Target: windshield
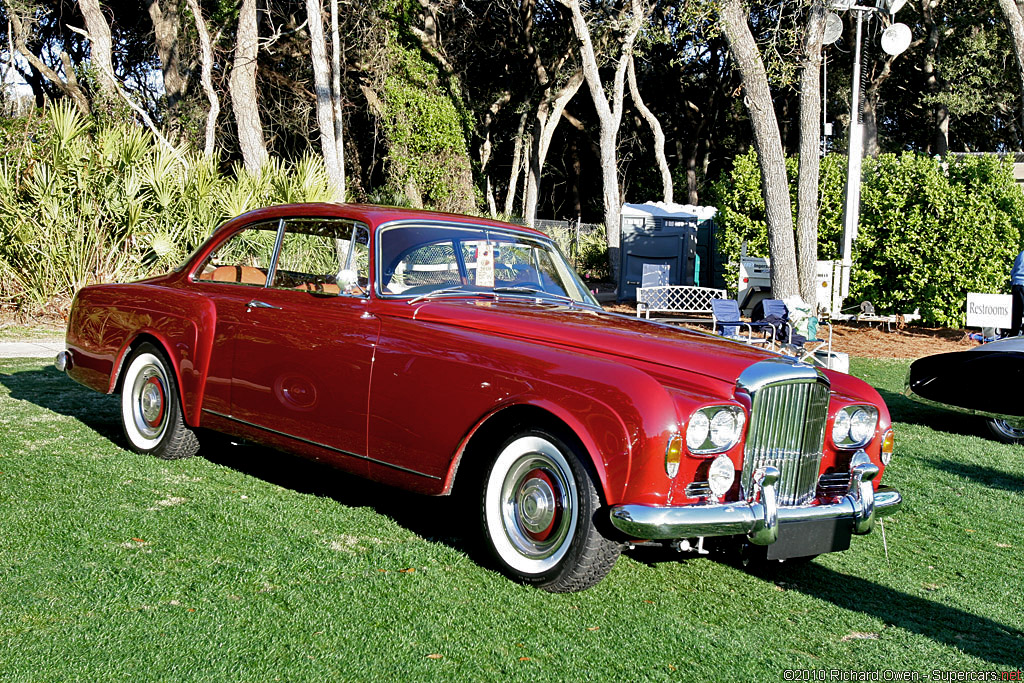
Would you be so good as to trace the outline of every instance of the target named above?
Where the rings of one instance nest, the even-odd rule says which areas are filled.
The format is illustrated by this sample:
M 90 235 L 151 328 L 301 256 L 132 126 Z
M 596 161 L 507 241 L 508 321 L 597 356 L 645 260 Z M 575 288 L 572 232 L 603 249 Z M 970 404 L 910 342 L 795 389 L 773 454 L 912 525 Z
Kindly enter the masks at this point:
M 415 300 L 428 297 L 482 294 L 513 297 L 528 297 L 597 306 L 596 302 L 554 244 L 546 239 L 492 229 L 444 226 L 397 225 L 384 228 L 379 234 L 378 251 L 380 257 L 377 275 L 380 294 L 385 297 L 400 297 Z

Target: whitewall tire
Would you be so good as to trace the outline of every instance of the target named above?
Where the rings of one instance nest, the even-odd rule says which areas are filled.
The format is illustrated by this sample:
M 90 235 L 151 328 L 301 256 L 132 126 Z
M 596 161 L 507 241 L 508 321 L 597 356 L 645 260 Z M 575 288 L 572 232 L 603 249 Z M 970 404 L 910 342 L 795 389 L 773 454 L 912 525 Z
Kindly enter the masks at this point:
M 151 343 L 142 343 L 134 350 L 126 363 L 122 378 L 121 407 L 122 427 L 129 446 L 135 452 L 154 455 L 166 459 L 177 459 L 193 456 L 198 452 L 199 442 L 194 432 L 185 425 L 176 381 L 173 369 L 162 352 Z
M 481 516 L 485 542 L 502 569 L 513 578 L 558 593 L 585 589 L 597 583 L 610 571 L 620 553 L 620 545 L 604 537 L 594 524 L 594 518 L 601 506 L 594 477 L 587 463 L 560 439 L 545 431 L 533 430 L 518 434 L 505 442 L 499 449 L 484 479 L 481 503 Z

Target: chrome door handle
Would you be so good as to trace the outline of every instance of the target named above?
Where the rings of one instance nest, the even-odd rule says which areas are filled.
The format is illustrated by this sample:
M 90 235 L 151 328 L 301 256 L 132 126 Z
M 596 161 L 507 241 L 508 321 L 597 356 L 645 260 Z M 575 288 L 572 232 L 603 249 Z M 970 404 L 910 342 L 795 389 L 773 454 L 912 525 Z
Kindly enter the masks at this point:
M 247 312 L 254 308 L 273 309 L 280 310 L 280 307 L 273 305 L 254 299 L 247 303 Z

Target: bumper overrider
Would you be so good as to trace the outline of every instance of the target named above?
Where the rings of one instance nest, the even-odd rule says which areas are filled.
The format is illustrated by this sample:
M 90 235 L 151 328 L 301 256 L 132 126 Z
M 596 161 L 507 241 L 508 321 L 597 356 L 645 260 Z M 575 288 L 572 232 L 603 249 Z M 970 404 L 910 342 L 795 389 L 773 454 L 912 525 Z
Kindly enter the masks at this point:
M 873 529 L 876 518 L 896 512 L 902 501 L 900 492 L 884 486 L 875 491 L 871 483 L 880 470 L 873 463 L 861 463 L 851 467 L 849 491 L 837 503 L 780 507 L 777 503 L 776 484 L 780 475 L 777 467 L 767 466 L 754 471 L 752 493 L 745 502 L 664 507 L 632 504 L 616 505 L 611 508 L 611 520 L 614 526 L 630 538 L 654 540 L 746 535 L 752 544 L 768 546 L 778 541 L 780 524 L 803 522 L 849 522 L 852 533 L 867 534 Z

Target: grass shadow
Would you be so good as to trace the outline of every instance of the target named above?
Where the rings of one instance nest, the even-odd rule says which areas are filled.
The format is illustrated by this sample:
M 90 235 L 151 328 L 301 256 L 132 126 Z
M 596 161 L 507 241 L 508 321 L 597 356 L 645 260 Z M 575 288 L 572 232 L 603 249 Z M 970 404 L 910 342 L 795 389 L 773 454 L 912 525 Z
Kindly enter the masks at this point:
M 78 384 L 52 366 L 39 369 L 23 370 L 10 373 L 0 372 L 0 384 L 7 388 L 11 398 L 32 403 L 54 413 L 74 418 L 101 436 L 110 440 L 119 446 L 125 447 L 125 441 L 120 427 L 119 401 L 117 396 L 101 394 Z
M 960 435 L 989 437 L 982 418 L 950 410 L 930 406 L 911 400 L 902 394 L 875 387 L 887 405 L 893 422 L 923 426 L 938 432 Z
M 472 545 L 471 520 L 460 509 L 459 501 L 450 497 L 435 497 L 407 492 L 349 474 L 330 466 L 288 454 L 284 452 L 247 443 L 233 443 L 221 435 L 201 432 L 202 449 L 200 455 L 209 461 L 294 491 L 328 498 L 350 507 L 370 507 L 427 540 L 440 542 L 464 552 Z M 52 367 L 0 373 L 0 385 L 5 386 L 13 399 L 27 401 L 52 412 L 71 417 L 119 447 L 127 449 L 120 422 L 120 403 L 118 397 L 102 395 L 76 383 Z
M 1020 663 L 1020 653 L 1024 651 L 1024 635 L 1021 631 L 990 619 L 938 602 L 906 593 L 865 579 L 840 573 L 815 562 L 794 569 L 779 585 L 788 590 L 795 590 L 812 597 L 829 602 L 843 609 L 868 615 L 884 622 L 887 626 L 899 628 L 925 637 L 939 644 L 952 647 L 991 664 L 1016 670 Z
M 987 488 L 1003 490 L 1014 493 L 1024 493 L 1024 476 L 1010 473 L 990 467 L 975 465 L 943 459 L 921 459 L 935 469 L 968 479 Z
M 218 445 L 214 448 L 204 447 L 199 455 L 209 461 L 292 491 L 326 498 L 348 507 L 368 507 L 389 518 L 402 527 L 428 540 L 442 543 L 462 552 L 473 550 L 471 519 L 467 519 L 459 499 L 449 496 L 429 496 L 406 491 L 350 474 L 331 466 L 273 449 L 245 442 L 237 443 L 217 435 L 213 438 Z

